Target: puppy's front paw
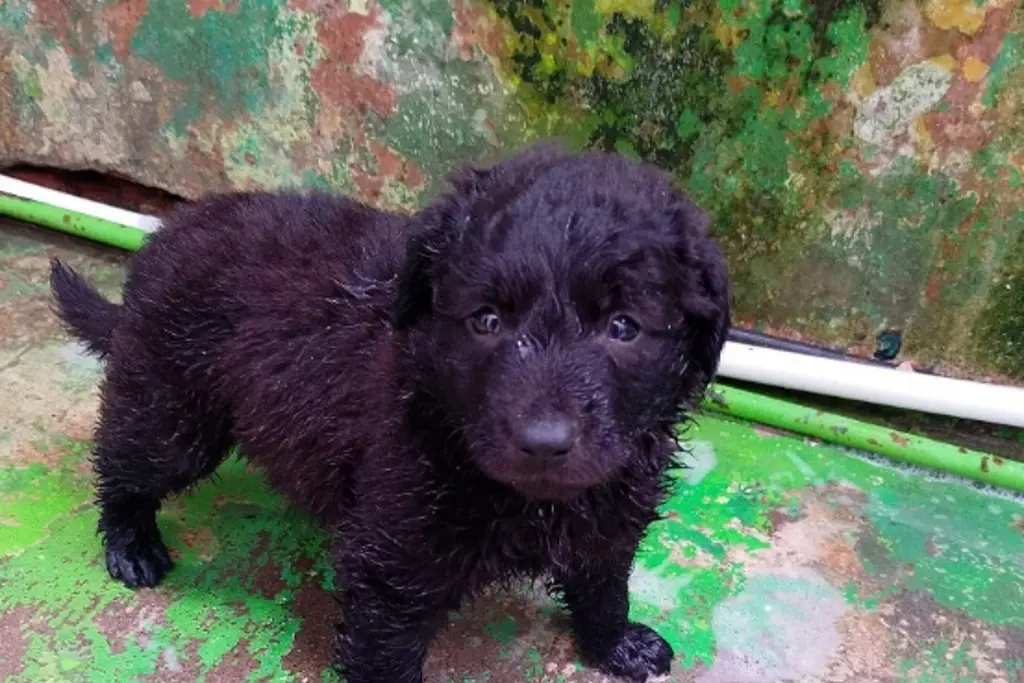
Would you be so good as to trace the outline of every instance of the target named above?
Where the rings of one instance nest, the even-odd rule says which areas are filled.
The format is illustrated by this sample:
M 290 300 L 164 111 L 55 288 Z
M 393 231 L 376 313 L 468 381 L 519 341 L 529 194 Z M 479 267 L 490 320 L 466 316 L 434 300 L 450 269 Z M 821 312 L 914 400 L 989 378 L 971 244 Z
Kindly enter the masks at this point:
M 605 673 L 633 683 L 645 683 L 650 678 L 669 674 L 674 653 L 670 645 L 654 630 L 642 624 L 630 623 L 620 641 L 604 659 L 594 663 L 596 667 Z
M 128 542 L 108 541 L 106 547 L 106 565 L 110 576 L 131 588 L 152 587 L 156 586 L 173 566 L 173 564 L 166 547 L 160 538 L 134 538 Z

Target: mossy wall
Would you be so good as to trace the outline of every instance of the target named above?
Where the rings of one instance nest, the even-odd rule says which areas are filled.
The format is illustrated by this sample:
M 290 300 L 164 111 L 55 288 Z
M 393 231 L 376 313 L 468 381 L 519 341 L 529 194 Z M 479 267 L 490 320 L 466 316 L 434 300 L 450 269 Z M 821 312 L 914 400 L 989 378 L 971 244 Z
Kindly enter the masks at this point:
M 299 185 L 333 187 L 381 204 L 414 207 L 454 162 L 550 135 L 643 158 L 667 168 L 712 216 L 735 273 L 739 321 L 781 333 L 866 350 L 880 329 L 902 329 L 908 356 L 971 376 L 1000 373 L 1024 380 L 1024 7 L 1019 0 L 596 0 L 475 1 L 163 0 L 106 1 L 6 0 L 0 14 L 0 159 L 112 171 L 192 197 L 209 190 Z

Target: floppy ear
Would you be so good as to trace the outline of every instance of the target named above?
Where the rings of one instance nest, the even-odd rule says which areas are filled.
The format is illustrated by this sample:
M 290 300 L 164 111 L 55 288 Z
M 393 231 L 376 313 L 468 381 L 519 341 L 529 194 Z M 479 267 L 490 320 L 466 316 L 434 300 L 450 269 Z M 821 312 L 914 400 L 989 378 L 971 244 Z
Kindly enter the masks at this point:
M 430 316 L 433 306 L 433 286 L 444 266 L 444 256 L 450 246 L 459 240 L 472 219 L 474 210 L 484 214 L 503 203 L 516 194 L 539 173 L 565 157 L 562 147 L 555 142 L 535 145 L 487 167 L 467 166 L 453 172 L 448 178 L 452 189 L 427 206 L 414 221 L 416 229 L 408 244 L 405 260 L 398 282 L 398 295 L 393 318 L 396 329 L 404 329 Z
M 699 326 L 699 333 L 695 335 L 691 343 L 690 354 L 691 361 L 696 364 L 701 374 L 701 390 L 712 381 L 717 371 L 719 360 L 731 326 L 731 287 L 725 258 L 720 248 L 708 238 L 700 238 L 698 247 L 699 259 L 702 269 L 700 280 L 704 298 L 707 303 L 706 314 Z
M 714 377 L 731 324 L 731 285 L 724 253 L 710 238 L 710 221 L 708 216 L 688 200 L 682 199 L 671 210 L 671 223 L 677 239 L 678 251 L 686 283 L 683 296 L 683 308 L 686 316 L 689 347 L 686 351 L 689 370 L 693 375 L 687 378 L 693 393 L 702 392 Z
M 469 220 L 473 200 L 480 195 L 489 176 L 489 171 L 466 167 L 450 175 L 451 190 L 424 208 L 413 222 L 414 230 L 408 241 L 404 262 L 398 280 L 398 288 L 393 320 L 396 329 L 406 329 L 429 317 L 432 313 L 434 298 L 434 283 L 441 274 L 444 255 L 461 236 Z

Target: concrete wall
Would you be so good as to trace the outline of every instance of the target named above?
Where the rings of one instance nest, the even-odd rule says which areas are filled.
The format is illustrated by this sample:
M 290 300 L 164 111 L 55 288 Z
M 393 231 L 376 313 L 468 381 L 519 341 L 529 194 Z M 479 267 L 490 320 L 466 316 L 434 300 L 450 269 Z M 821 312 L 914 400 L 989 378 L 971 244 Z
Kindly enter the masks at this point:
M 790 335 L 869 350 L 879 329 L 902 328 L 908 355 L 959 374 L 1024 376 L 1024 5 L 1018 0 L 656 0 L 400 1 L 389 0 L 3 0 L 0 11 L 0 166 L 17 162 L 111 172 L 189 197 L 216 190 L 282 186 L 332 187 L 384 205 L 414 207 L 454 162 L 551 134 L 653 160 L 676 173 L 680 183 L 712 214 L 736 275 L 739 320 Z

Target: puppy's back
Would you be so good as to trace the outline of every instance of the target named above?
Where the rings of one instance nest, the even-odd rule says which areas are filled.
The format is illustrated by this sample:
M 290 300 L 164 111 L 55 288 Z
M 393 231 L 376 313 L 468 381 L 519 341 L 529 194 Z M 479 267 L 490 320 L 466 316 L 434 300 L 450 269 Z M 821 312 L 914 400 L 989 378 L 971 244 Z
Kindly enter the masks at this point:
M 171 388 L 191 411 L 180 419 L 224 419 L 246 455 L 265 466 L 272 482 L 312 510 L 322 514 L 346 481 L 371 435 L 381 427 L 366 416 L 376 411 L 369 403 L 388 400 L 380 385 L 392 362 L 390 316 L 397 270 L 404 254 L 407 218 L 377 211 L 347 199 L 324 195 L 249 194 L 220 196 L 174 212 L 132 263 L 124 291 L 125 313 L 113 340 L 114 358 L 121 368 Z M 348 462 L 329 462 L 315 457 L 329 452 L 347 454 Z

